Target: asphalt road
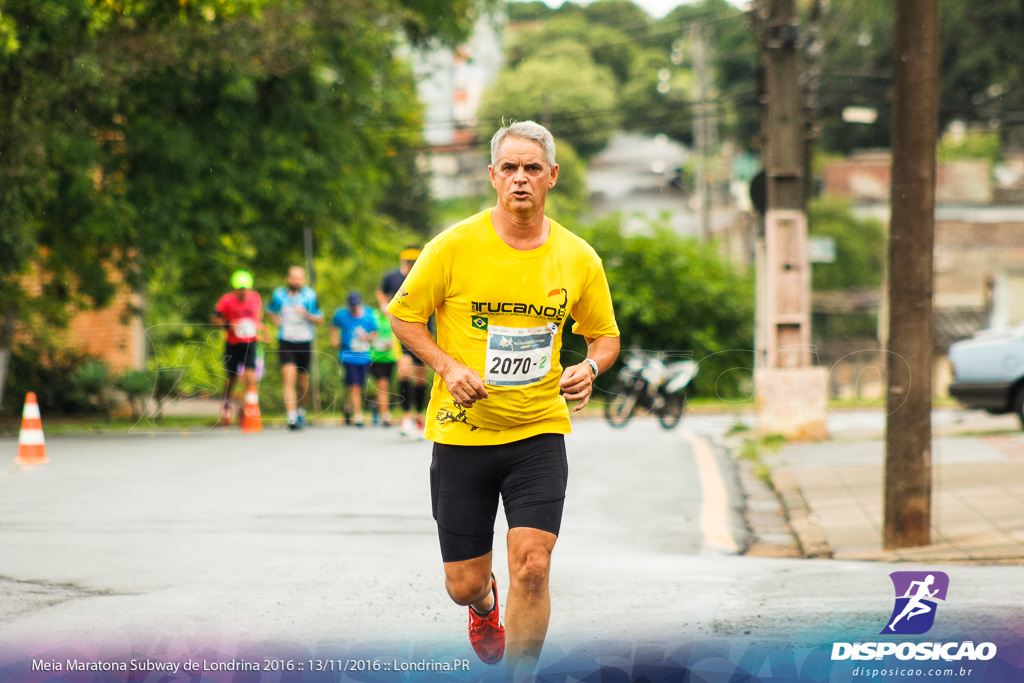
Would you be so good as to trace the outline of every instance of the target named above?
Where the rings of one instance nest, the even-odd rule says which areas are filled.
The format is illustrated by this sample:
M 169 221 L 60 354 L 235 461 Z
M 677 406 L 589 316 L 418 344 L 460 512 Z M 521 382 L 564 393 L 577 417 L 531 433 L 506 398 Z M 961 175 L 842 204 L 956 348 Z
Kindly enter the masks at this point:
M 426 484 L 431 444 L 400 439 L 394 430 L 324 427 L 295 433 L 272 429 L 255 436 L 224 429 L 207 433 L 58 438 L 48 440 L 50 464 L 33 468 L 0 467 L 0 646 L 39 650 L 62 643 L 239 643 L 286 642 L 305 647 L 339 642 L 434 643 L 450 652 L 465 652 L 465 612 L 446 597 Z M 636 420 L 622 431 L 593 420 L 579 422 L 567 441 L 570 457 L 570 488 L 552 575 L 553 610 L 547 654 L 598 640 L 638 641 L 737 637 L 795 642 L 877 634 L 893 606 L 888 572 L 913 567 L 866 563 L 752 558 L 703 553 L 701 473 L 685 431 L 662 432 L 652 420 Z M 956 598 L 943 607 L 945 618 L 933 633 L 1002 628 L 1019 617 L 1020 607 L 1005 600 L 1019 589 L 1020 567 L 948 567 Z M 508 585 L 500 522 L 495 551 L 500 584 Z M 13 461 L 15 442 L 5 438 L 0 447 Z

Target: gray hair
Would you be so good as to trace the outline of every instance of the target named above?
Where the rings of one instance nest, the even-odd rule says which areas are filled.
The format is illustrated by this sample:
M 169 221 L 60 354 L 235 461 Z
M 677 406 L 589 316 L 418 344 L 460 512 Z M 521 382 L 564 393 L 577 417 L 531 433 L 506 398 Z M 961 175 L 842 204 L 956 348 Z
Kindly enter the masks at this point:
M 555 165 L 555 145 L 553 136 L 545 127 L 533 121 L 517 121 L 501 128 L 492 137 L 490 145 L 491 151 L 491 166 L 496 164 L 499 150 L 502 143 L 509 136 L 533 141 L 539 144 L 543 150 L 546 161 L 551 168 Z

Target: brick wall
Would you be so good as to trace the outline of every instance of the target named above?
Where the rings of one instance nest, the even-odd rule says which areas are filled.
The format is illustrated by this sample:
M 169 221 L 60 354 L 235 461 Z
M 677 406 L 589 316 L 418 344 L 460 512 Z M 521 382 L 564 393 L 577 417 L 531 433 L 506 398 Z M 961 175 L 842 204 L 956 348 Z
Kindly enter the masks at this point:
M 136 313 L 141 299 L 124 285 L 120 285 L 113 299 L 103 308 L 79 310 L 69 306 L 71 317 L 67 329 L 55 333 L 60 344 L 98 358 L 107 364 L 113 371 L 118 372 L 131 368 L 140 369 L 144 367 L 146 355 L 146 339 L 141 316 Z M 36 273 L 27 277 L 24 282 L 25 291 L 34 296 L 41 296 L 40 276 Z M 16 344 L 32 343 L 25 330 L 18 330 Z
M 888 152 L 871 152 L 856 154 L 847 159 L 831 161 L 826 164 L 822 173 L 824 194 L 841 197 L 856 202 L 889 202 L 891 171 L 891 159 Z M 936 194 L 937 202 L 943 204 L 986 204 L 992 202 L 993 190 L 988 162 L 966 160 L 940 163 L 937 168 L 937 181 Z

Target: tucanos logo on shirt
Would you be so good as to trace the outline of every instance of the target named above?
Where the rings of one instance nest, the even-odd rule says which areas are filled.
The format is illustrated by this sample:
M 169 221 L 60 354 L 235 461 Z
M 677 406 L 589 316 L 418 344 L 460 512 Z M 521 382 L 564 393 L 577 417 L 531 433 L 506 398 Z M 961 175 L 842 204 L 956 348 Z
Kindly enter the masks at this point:
M 519 315 L 546 319 L 561 322 L 566 315 L 568 296 L 566 288 L 552 289 L 548 294 L 548 298 L 555 297 L 561 294 L 561 301 L 556 305 L 541 305 L 516 302 L 485 302 L 475 301 L 471 302 L 472 313 L 482 313 L 512 315 Z M 477 328 L 476 321 L 478 316 L 473 316 L 473 325 Z

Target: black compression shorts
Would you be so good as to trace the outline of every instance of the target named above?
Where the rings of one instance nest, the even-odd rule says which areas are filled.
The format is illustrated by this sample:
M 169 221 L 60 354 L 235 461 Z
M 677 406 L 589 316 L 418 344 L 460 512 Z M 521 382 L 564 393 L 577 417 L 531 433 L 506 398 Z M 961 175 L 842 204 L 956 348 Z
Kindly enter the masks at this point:
M 311 354 L 311 342 L 293 342 L 285 340 L 280 340 L 279 345 L 279 354 L 281 365 L 294 364 L 299 371 L 308 372 L 310 366 Z
M 542 434 L 519 441 L 496 446 L 465 446 L 434 444 L 430 478 L 433 517 L 437 522 L 442 558 L 446 562 L 461 561 L 483 556 L 492 550 L 494 525 L 500 494 L 509 528 L 525 527 L 543 530 L 557 535 L 560 527 L 568 473 L 564 436 L 560 434 Z
M 230 375 L 242 375 L 243 369 L 255 369 L 257 360 L 256 341 L 250 341 L 231 344 L 226 344 L 224 355 L 225 368 Z

